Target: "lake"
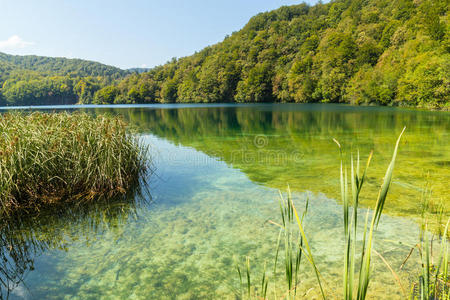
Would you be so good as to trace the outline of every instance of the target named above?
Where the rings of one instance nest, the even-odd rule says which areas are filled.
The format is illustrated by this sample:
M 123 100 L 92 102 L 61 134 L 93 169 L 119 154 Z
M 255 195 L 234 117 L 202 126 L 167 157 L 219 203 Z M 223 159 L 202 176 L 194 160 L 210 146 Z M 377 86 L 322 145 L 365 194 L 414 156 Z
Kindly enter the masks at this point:
M 442 209 L 445 221 L 450 216 L 450 113 L 382 107 L 357 107 L 329 104 L 263 104 L 225 105 L 168 105 L 41 107 L 41 111 L 80 110 L 96 115 L 105 113 L 122 115 L 150 147 L 154 171 L 149 180 L 149 195 L 107 205 L 43 212 L 37 217 L 24 216 L 10 222 L 7 228 L 2 230 L 2 240 L 19 248 L 12 263 L 0 265 L 0 279 L 10 278 L 10 299 L 235 299 L 239 293 L 239 279 L 235 265 L 236 260 L 243 266 L 246 256 L 250 258 L 252 276 L 260 283 L 264 262 L 271 269 L 279 230 L 268 221 L 280 222 L 279 209 L 279 191 L 285 193 L 289 184 L 297 210 L 303 211 L 307 200 L 309 205 L 305 228 L 328 293 L 333 299 L 341 295 L 343 249 L 343 225 L 339 178 L 339 150 L 333 138 L 337 139 L 344 148 L 345 156 L 359 152 L 363 165 L 372 149 L 374 156 L 361 197 L 361 214 L 374 207 L 378 190 L 392 155 L 396 140 L 403 127 L 407 128 L 400 145 L 393 181 L 380 224 L 375 234 L 375 248 L 398 273 L 408 292 L 418 277 L 418 255 L 416 250 L 402 269 L 398 270 L 414 245 L 418 242 L 422 194 L 428 189 L 432 190 L 430 201 L 435 210 Z M 374 276 L 369 287 L 369 298 L 402 299 L 402 294 L 391 273 L 378 257 L 373 257 Z M 297 294 L 312 300 L 319 295 L 319 290 L 310 266 L 304 260 Z M 280 270 L 278 276 L 270 276 L 269 295 L 282 295 L 284 289 L 272 287 L 284 285 Z M 437 226 L 434 218 L 429 221 Z

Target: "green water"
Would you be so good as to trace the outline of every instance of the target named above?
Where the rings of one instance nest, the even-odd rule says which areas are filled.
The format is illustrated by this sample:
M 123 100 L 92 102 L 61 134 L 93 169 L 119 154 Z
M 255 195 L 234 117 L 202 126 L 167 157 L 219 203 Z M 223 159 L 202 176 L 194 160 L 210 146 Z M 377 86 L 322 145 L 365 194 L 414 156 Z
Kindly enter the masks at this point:
M 251 258 L 252 274 L 259 282 L 264 261 L 271 269 L 278 231 L 268 220 L 279 221 L 278 190 L 290 185 L 297 208 L 302 209 L 308 197 L 309 211 L 305 221 L 307 234 L 331 298 L 338 298 L 341 292 L 343 240 L 342 207 L 338 199 L 339 185 L 339 171 L 338 148 L 331 138 L 336 138 L 345 146 L 346 154 L 359 149 L 362 159 L 366 159 L 370 150 L 374 150 L 374 160 L 368 175 L 368 183 L 362 196 L 363 204 L 362 213 L 374 205 L 377 190 L 391 156 L 395 140 L 404 125 L 408 128 L 401 143 L 391 191 L 376 237 L 375 247 L 397 271 L 407 290 L 417 277 L 418 257 L 416 251 L 402 270 L 397 270 L 418 239 L 421 192 L 428 181 L 433 191 L 431 199 L 434 207 L 443 206 L 445 219 L 449 217 L 450 147 L 450 113 L 431 112 L 371 107 L 358 108 L 332 105 L 270 105 L 168 106 L 104 107 L 77 108 L 93 114 L 105 113 L 122 114 L 151 146 L 155 172 L 150 179 L 150 193 L 143 199 L 124 199 L 105 205 L 48 211 L 38 216 L 25 216 L 8 222 L 2 231 L 3 245 L 13 244 L 17 250 L 10 264 L 0 264 L 2 280 L 7 275 L 17 283 L 10 283 L 11 299 L 235 299 L 239 289 L 239 280 L 234 264 L 234 258 L 243 263 L 247 255 Z M 390 273 L 379 259 L 373 258 L 374 276 L 369 288 L 369 297 L 373 299 L 402 299 L 401 293 Z M 313 274 L 306 261 L 303 265 L 298 294 L 309 300 L 320 294 Z M 270 274 L 269 295 L 282 294 L 285 286 L 280 272 L 277 278 Z

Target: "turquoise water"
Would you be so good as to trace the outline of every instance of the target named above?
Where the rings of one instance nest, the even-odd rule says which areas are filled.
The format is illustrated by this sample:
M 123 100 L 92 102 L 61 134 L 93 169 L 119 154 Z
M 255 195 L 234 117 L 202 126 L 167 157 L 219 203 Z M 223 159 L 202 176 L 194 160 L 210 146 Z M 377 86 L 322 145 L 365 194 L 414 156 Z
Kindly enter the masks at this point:
M 336 138 L 349 147 L 359 148 L 364 160 L 371 148 L 375 150 L 374 163 L 361 214 L 374 204 L 372 190 L 378 186 L 393 149 L 393 142 L 404 124 L 408 127 L 400 152 L 391 195 L 376 235 L 375 249 L 383 255 L 398 273 L 406 289 L 416 280 L 418 255 L 414 253 L 403 269 L 398 270 L 413 245 L 418 241 L 419 229 L 417 218 L 420 210 L 419 197 L 424 184 L 423 171 L 431 173 L 435 193 L 432 200 L 443 204 L 448 218 L 449 149 L 449 114 L 382 108 L 358 108 L 329 105 L 236 105 L 214 106 L 173 106 L 77 107 L 94 114 L 105 113 L 120 114 L 133 125 L 144 141 L 150 145 L 155 172 L 150 179 L 150 194 L 143 199 L 132 199 L 108 205 L 57 212 L 42 212 L 39 217 L 11 222 L 1 237 L 21 249 L 14 263 L 1 270 L 17 281 L 9 284 L 12 299 L 234 299 L 240 294 L 235 259 L 243 265 L 246 256 L 250 257 L 253 276 L 259 283 L 264 263 L 272 265 L 279 230 L 267 220 L 279 221 L 278 190 L 285 191 L 288 183 L 291 187 L 296 207 L 302 211 L 308 198 L 309 210 L 305 220 L 307 234 L 331 298 L 338 298 L 341 290 L 343 241 L 342 207 L 338 198 L 338 159 L 336 146 L 331 139 Z M 374 276 L 369 293 L 371 299 L 402 299 L 401 292 L 390 273 L 376 256 L 373 261 Z M 315 299 L 320 294 L 314 276 L 305 260 L 302 266 L 301 280 L 298 291 L 299 298 Z M 270 273 L 269 296 L 282 295 L 285 290 L 280 271 L 277 277 Z

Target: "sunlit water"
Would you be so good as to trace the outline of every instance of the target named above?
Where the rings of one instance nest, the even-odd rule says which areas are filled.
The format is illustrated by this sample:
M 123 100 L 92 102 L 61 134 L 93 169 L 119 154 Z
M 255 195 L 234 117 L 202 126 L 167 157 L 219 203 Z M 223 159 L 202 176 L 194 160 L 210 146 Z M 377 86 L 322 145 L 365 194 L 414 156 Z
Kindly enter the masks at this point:
M 418 277 L 418 255 L 414 253 L 402 270 L 398 270 L 419 236 L 420 195 L 427 182 L 433 187 L 432 201 L 436 207 L 443 206 L 445 219 L 449 217 L 450 145 L 449 140 L 450 114 L 383 108 L 358 108 L 330 105 L 225 105 L 221 106 L 181 106 L 98 107 L 80 108 L 94 114 L 105 113 L 122 114 L 150 145 L 155 172 L 150 179 L 151 199 L 123 204 L 117 209 L 96 208 L 94 212 L 75 212 L 59 217 L 50 211 L 44 221 L 13 224 L 3 236 L 26 236 L 24 243 L 30 240 L 20 264 L 11 267 L 8 273 L 17 275 L 17 284 L 11 284 L 11 299 L 235 299 L 240 293 L 235 261 L 243 265 L 246 257 L 250 257 L 253 281 L 260 283 L 264 262 L 271 271 L 279 230 L 267 220 L 280 222 L 278 198 L 278 190 L 290 185 L 296 206 L 301 212 L 309 198 L 309 209 L 305 221 L 307 235 L 330 297 L 337 298 L 341 295 L 343 248 L 342 207 L 339 200 L 339 151 L 332 138 L 337 138 L 346 149 L 346 155 L 359 149 L 363 162 L 374 149 L 374 158 L 360 213 L 362 220 L 368 207 L 373 207 L 379 185 L 391 156 L 396 138 L 405 124 L 408 128 L 401 144 L 392 187 L 380 225 L 375 236 L 375 248 L 398 273 L 407 292 Z M 369 288 L 369 297 L 375 299 L 402 299 L 401 291 L 390 272 L 378 257 L 373 256 L 374 276 Z M 319 295 L 319 288 L 308 264 L 304 259 L 298 292 L 299 298 L 313 299 Z M 280 298 L 286 290 L 281 266 L 276 277 L 269 271 L 269 296 Z

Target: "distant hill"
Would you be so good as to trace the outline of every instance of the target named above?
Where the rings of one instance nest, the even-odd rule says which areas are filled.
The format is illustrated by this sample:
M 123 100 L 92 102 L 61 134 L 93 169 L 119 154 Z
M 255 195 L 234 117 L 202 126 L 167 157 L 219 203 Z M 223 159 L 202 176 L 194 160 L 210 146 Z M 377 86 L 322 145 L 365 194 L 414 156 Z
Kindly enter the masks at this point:
M 342 102 L 356 104 L 369 104 L 411 106 L 434 108 L 449 108 L 450 98 L 450 29 L 448 10 L 450 6 L 448 0 L 336 0 L 326 4 L 321 3 L 311 6 L 304 4 L 285 6 L 273 11 L 259 14 L 251 19 L 243 29 L 225 38 L 223 42 L 207 47 L 194 55 L 175 60 L 142 74 L 129 76 L 121 82 L 98 91 L 94 100 L 98 103 L 176 102 Z
M 0 63 L 5 62 L 17 68 L 39 72 L 48 75 L 72 75 L 84 77 L 91 76 L 106 76 L 115 79 L 123 77 L 129 74 L 130 72 L 119 68 L 102 64 L 97 62 L 79 59 L 71 59 L 59 57 L 50 57 L 30 55 L 23 56 L 6 54 L 0 52 Z
M 147 72 L 151 70 L 151 68 L 144 68 L 141 67 L 137 68 L 131 68 L 127 69 L 127 71 L 135 73 L 143 73 Z
M 122 79 L 132 73 L 116 67 L 106 65 L 96 62 L 78 59 L 56 58 L 30 55 L 26 56 L 11 55 L 0 52 L 0 105 L 32 105 L 61 104 L 88 103 L 93 101 L 95 92 L 101 88 L 110 85 L 116 80 Z

